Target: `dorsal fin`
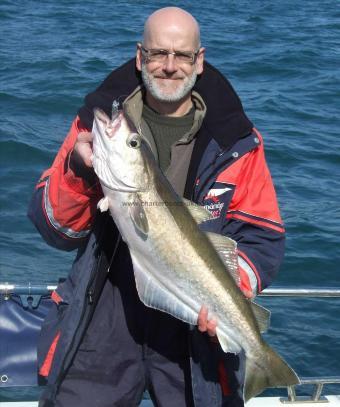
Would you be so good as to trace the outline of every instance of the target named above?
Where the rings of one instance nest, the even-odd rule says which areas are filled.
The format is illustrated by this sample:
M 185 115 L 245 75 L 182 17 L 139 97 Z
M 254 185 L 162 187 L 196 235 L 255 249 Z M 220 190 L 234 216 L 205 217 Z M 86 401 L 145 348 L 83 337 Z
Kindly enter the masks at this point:
M 206 232 L 206 234 L 224 264 L 226 268 L 234 279 L 238 287 L 240 283 L 240 278 L 238 270 L 237 244 L 234 240 L 222 235 L 211 232 Z
M 240 285 L 240 276 L 238 270 L 237 244 L 234 240 L 222 235 L 210 232 L 206 232 L 207 236 L 213 245 L 219 256 L 238 286 Z M 251 307 L 258 324 L 259 328 L 261 332 L 265 332 L 268 330 L 270 322 L 270 311 L 263 307 L 251 301 Z

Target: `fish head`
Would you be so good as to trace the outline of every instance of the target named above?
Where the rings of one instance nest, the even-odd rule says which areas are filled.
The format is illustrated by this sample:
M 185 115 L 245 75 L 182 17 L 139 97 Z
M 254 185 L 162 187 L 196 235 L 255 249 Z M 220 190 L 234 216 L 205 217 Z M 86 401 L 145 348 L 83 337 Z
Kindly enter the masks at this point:
M 117 112 L 112 119 L 102 110 L 94 108 L 93 137 L 93 156 L 92 161 L 94 169 L 102 185 L 112 190 L 128 192 L 135 192 L 148 189 L 150 178 L 148 168 L 146 161 L 145 150 L 148 147 L 142 137 L 125 117 L 122 111 Z

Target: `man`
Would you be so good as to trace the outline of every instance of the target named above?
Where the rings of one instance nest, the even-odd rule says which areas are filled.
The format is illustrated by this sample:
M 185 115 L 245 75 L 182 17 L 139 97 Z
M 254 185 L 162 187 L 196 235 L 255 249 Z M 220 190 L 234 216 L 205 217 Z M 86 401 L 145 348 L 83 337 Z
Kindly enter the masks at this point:
M 156 159 L 178 194 L 207 207 L 215 218 L 209 225 L 212 231 L 230 236 L 238 243 L 240 287 L 247 297 L 251 297 L 268 285 L 277 271 L 283 255 L 284 233 L 270 176 L 265 162 L 262 139 L 245 115 L 237 95 L 223 76 L 204 60 L 204 49 L 200 45 L 199 27 L 193 16 L 178 8 L 171 7 L 157 10 L 146 20 L 143 42 L 137 45 L 136 62 L 130 61 L 111 73 L 95 92 L 89 94 L 51 168 L 44 172 L 37 186 L 30 205 L 29 215 L 47 242 L 55 247 L 66 250 L 78 249 L 78 254 L 68 279 L 60 284 L 52 296 L 55 303 L 43 326 L 38 352 L 40 377 L 45 377 L 47 385 L 39 406 L 137 406 L 146 388 L 156 406 L 242 406 L 243 358 L 224 354 L 215 339 L 216 322 L 207 318 L 208 312 L 203 303 L 196 327 L 190 327 L 166 314 L 146 307 L 141 303 L 136 292 L 130 255 L 127 246 L 121 241 L 116 227 L 109 215 L 96 213 L 96 205 L 101 196 L 100 186 L 91 165 L 92 107 L 100 107 L 109 113 L 113 102 L 122 104 L 125 113 L 151 145 Z

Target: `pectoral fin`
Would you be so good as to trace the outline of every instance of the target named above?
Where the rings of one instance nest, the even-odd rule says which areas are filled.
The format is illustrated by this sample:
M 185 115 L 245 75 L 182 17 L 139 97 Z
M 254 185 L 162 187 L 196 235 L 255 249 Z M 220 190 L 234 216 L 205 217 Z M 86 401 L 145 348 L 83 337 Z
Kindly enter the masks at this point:
M 131 206 L 129 207 L 129 211 L 130 217 L 137 231 L 141 233 L 146 237 L 148 235 L 149 229 L 148 221 L 146 215 L 146 214 L 141 202 L 137 196 L 134 200 L 135 201 L 131 202 Z

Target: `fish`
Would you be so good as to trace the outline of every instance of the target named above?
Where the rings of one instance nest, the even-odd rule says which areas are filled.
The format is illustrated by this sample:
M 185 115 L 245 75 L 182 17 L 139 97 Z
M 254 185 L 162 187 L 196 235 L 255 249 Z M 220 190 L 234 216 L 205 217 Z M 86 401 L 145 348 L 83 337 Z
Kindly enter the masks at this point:
M 223 352 L 238 354 L 243 351 L 246 357 L 243 396 L 245 401 L 259 394 L 268 387 L 286 387 L 299 383 L 299 378 L 292 368 L 264 341 L 261 334 L 268 326 L 270 312 L 245 297 L 238 286 L 237 243 L 231 239 L 218 234 L 202 232 L 200 226 L 212 219 L 210 212 L 203 207 L 177 195 L 169 181 L 158 166 L 148 141 L 132 124 L 122 110 L 116 111 L 112 118 L 100 109 L 95 108 L 93 126 L 93 150 L 92 163 L 103 190 L 103 197 L 97 205 L 101 211 L 109 211 L 130 251 L 138 295 L 146 306 L 165 312 L 191 325 L 197 325 L 198 314 L 203 304 L 209 309 L 209 317 L 217 321 L 216 335 Z

